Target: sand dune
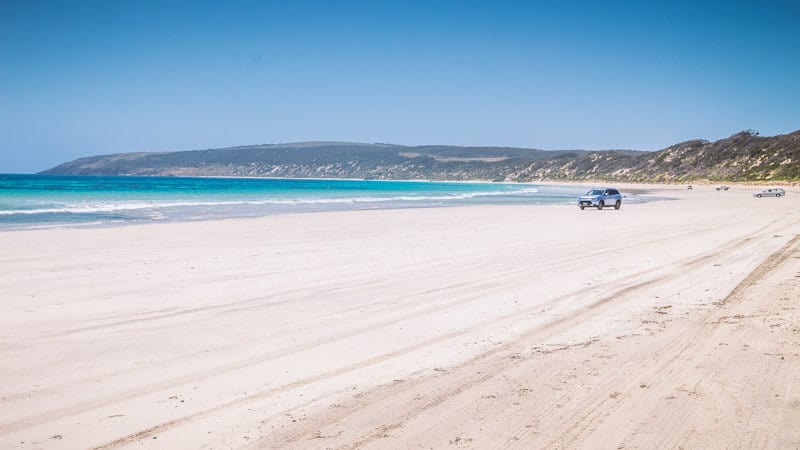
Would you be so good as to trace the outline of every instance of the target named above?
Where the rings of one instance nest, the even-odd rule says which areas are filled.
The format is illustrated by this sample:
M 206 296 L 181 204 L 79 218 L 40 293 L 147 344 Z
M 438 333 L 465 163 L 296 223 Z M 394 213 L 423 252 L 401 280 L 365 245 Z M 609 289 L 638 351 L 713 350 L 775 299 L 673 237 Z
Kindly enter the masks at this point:
M 693 191 L 663 188 L 659 193 L 679 200 L 625 206 L 619 211 L 582 211 L 568 206 L 491 206 L 285 215 L 263 218 L 81 230 L 44 230 L 0 233 L 0 430 L 1 448 L 233 447 L 290 448 L 732 448 L 798 448 L 800 436 L 800 192 L 781 199 L 753 199 L 745 188 L 722 193 L 700 186 Z

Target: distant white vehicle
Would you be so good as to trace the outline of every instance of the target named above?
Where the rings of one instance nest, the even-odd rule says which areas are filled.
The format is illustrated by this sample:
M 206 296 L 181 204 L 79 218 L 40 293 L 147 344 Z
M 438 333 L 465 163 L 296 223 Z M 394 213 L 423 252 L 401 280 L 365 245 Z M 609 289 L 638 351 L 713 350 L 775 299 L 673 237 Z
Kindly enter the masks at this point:
M 781 197 L 785 195 L 784 189 L 778 188 L 771 188 L 760 192 L 753 194 L 753 196 L 758 198 L 765 197 Z
M 728 186 L 722 185 L 718 187 L 715 189 L 718 191 L 726 191 L 730 188 Z

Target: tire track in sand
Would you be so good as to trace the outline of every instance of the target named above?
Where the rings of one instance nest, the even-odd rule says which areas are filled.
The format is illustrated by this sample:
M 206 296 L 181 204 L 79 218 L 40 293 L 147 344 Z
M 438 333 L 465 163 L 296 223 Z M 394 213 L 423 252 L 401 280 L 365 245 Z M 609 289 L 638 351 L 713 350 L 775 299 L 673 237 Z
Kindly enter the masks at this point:
M 113 398 L 57 410 L 43 415 L 25 418 L 0 426 L 0 433 L 8 433 L 77 413 L 125 400 L 133 396 L 143 395 L 181 384 L 260 363 L 287 354 L 302 350 L 298 348 L 289 348 L 277 354 L 264 355 L 237 363 L 161 383 L 133 392 L 127 392 Z M 291 389 L 329 377 L 364 367 L 471 332 L 486 324 L 481 322 L 474 327 L 457 331 L 347 367 L 328 372 L 271 390 L 261 392 L 256 395 L 236 400 L 202 412 L 163 423 L 153 428 L 136 433 L 110 445 L 151 435 L 208 413 L 221 410 L 240 403 L 270 396 L 278 392 Z M 410 320 L 422 314 L 426 314 L 477 299 L 461 300 L 388 321 L 379 323 L 367 328 L 351 331 L 333 339 L 341 339 L 404 320 Z M 655 278 L 618 289 L 577 313 L 579 315 L 592 310 L 614 299 L 658 281 L 660 277 Z M 739 247 L 753 239 L 751 235 L 744 238 L 733 240 L 711 255 L 703 255 L 682 261 L 684 265 L 699 264 L 715 256 Z M 586 294 L 599 288 L 597 284 L 553 299 L 550 303 L 557 303 L 565 299 Z M 648 269 L 629 276 L 622 280 L 614 281 L 618 283 L 638 279 L 656 271 L 657 269 Z M 542 329 L 548 329 L 575 317 L 571 316 L 556 320 Z M 495 318 L 491 321 L 506 320 L 526 312 L 518 310 L 504 317 Z M 474 286 L 470 289 L 480 290 L 491 286 Z M 322 343 L 311 342 L 303 348 L 308 348 Z M 538 310 L 545 306 L 540 304 L 529 309 Z M 758 230 L 754 234 L 766 229 L 769 225 Z M 323 342 L 329 342 L 331 338 L 325 338 Z
M 394 407 L 388 415 L 379 420 L 383 425 L 350 445 L 344 445 L 343 448 L 354 448 L 368 443 L 383 436 L 386 432 L 400 427 L 411 418 L 463 392 L 472 388 L 497 375 L 515 363 L 507 358 L 508 352 L 522 341 L 535 337 L 539 340 L 556 335 L 566 329 L 584 321 L 587 313 L 599 313 L 600 306 L 610 303 L 619 303 L 624 301 L 624 297 L 657 284 L 671 281 L 686 270 L 723 256 L 727 253 L 754 239 L 753 234 L 730 242 L 725 248 L 699 257 L 691 257 L 684 261 L 682 267 L 670 276 L 655 278 L 631 285 L 615 291 L 611 294 L 599 299 L 573 315 L 552 322 L 527 334 L 514 343 L 510 343 L 478 357 L 464 366 L 456 366 L 455 372 L 466 372 L 466 377 L 457 379 L 448 379 L 448 375 L 441 375 L 441 385 L 425 390 L 427 401 L 421 404 L 416 400 Z M 369 405 L 385 401 L 404 392 L 418 390 L 421 383 L 426 383 L 426 378 L 416 382 L 407 382 L 377 389 L 377 397 L 371 397 L 359 402 L 347 411 L 337 410 L 337 415 L 341 418 L 353 414 Z M 770 257 L 739 284 L 746 285 L 750 279 L 757 278 L 765 266 L 773 265 L 774 258 Z M 278 441 L 287 444 L 295 441 L 313 430 L 305 429 L 297 429 L 295 433 Z M 737 295 L 735 289 L 727 298 Z M 270 441 L 273 445 L 277 441 Z

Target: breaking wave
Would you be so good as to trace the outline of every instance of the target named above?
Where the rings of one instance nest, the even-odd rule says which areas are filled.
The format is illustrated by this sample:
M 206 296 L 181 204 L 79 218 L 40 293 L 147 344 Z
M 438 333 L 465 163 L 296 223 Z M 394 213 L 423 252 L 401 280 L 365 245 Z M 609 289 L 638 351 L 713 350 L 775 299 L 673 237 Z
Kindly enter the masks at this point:
M 346 205 L 395 202 L 443 202 L 465 200 L 485 197 L 512 196 L 518 196 L 538 193 L 539 189 L 531 187 L 517 190 L 486 192 L 475 192 L 440 195 L 400 195 L 394 196 L 323 198 L 291 198 L 283 199 L 277 198 L 234 200 L 193 200 L 153 201 L 135 200 L 127 201 L 77 202 L 21 209 L 0 210 L 0 215 L 74 213 L 111 213 L 120 211 L 147 210 L 169 208 L 213 207 L 226 206 L 288 205 Z

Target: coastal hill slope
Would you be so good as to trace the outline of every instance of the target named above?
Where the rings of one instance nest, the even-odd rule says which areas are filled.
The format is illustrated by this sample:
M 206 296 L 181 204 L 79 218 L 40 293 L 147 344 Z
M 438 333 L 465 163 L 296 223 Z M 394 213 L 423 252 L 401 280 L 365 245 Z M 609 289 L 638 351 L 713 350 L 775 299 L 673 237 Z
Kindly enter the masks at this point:
M 549 151 L 533 149 L 505 147 L 414 146 L 333 142 L 309 142 L 286 144 L 272 144 L 177 152 L 121 153 L 82 158 L 45 170 L 42 174 L 93 175 L 307 177 L 334 178 L 464 180 L 520 181 L 553 180 L 598 180 L 643 182 L 732 181 L 800 181 L 800 130 L 788 134 L 766 137 L 752 131 L 742 131 L 719 141 L 693 140 L 676 144 L 659 151 L 611 150 L 596 151 L 574 150 Z

